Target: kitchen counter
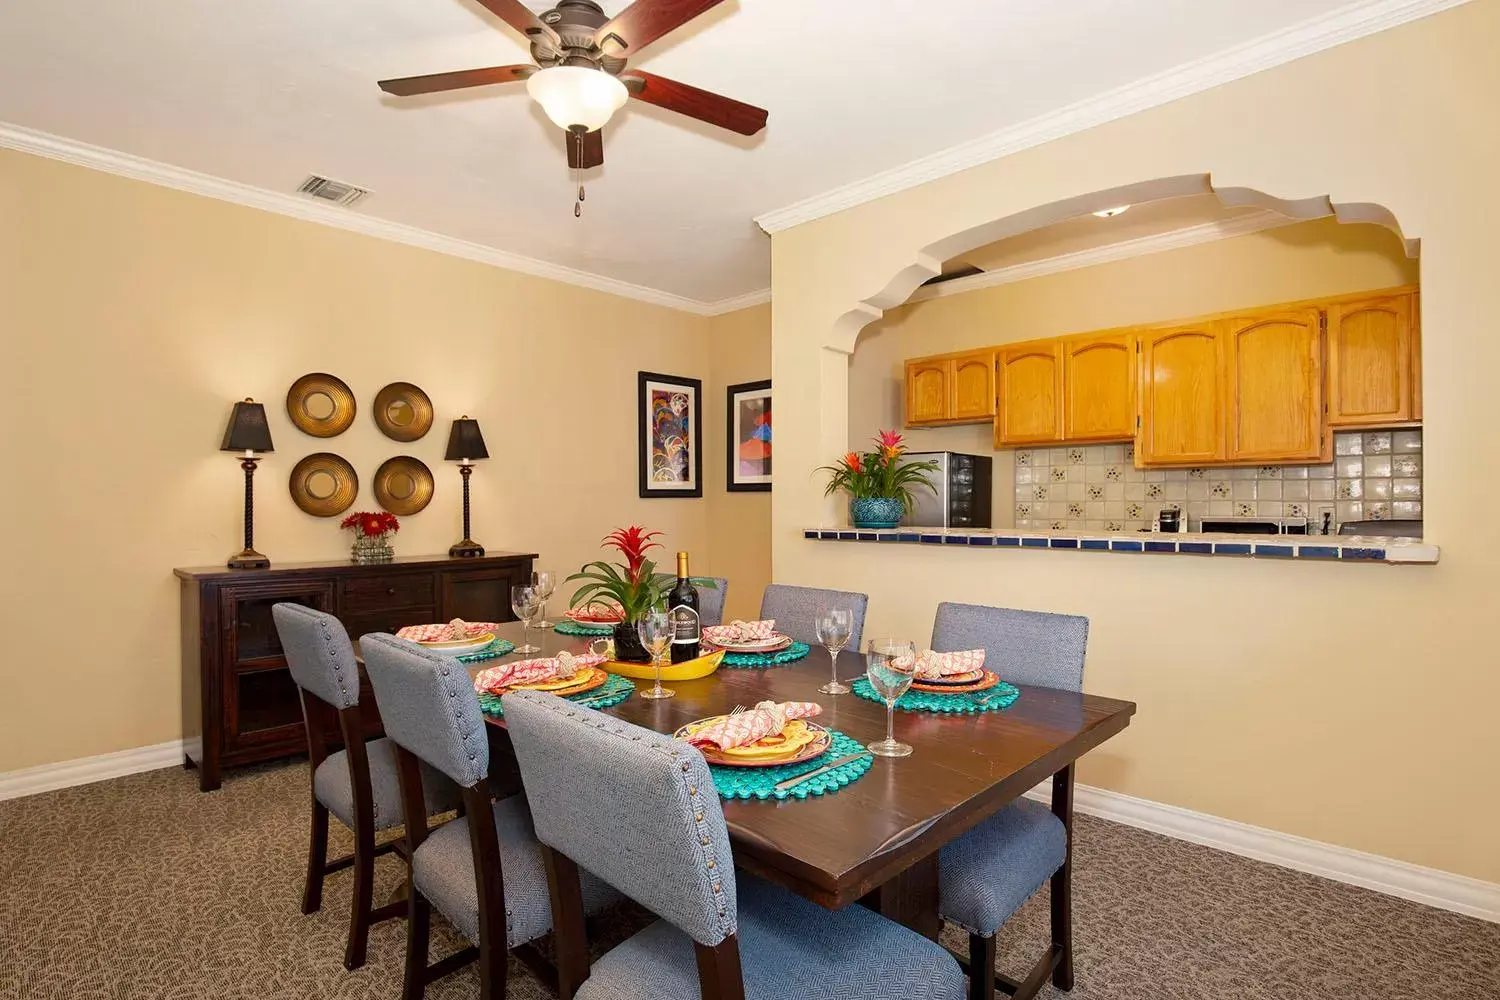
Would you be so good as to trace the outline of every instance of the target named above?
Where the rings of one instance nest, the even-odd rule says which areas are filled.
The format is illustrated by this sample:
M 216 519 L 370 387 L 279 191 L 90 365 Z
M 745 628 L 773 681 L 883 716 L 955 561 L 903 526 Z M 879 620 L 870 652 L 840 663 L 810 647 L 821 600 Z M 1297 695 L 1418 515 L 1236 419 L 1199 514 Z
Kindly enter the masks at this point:
M 1401 564 L 1436 564 L 1439 560 L 1439 547 L 1417 538 L 1346 535 L 1257 535 L 1206 533 L 1119 533 L 1088 531 L 1071 531 L 909 528 L 888 529 L 832 528 L 804 528 L 804 538 L 811 540 L 891 544 L 955 545 L 1004 549 L 1061 550 L 1160 555 L 1267 558 Z

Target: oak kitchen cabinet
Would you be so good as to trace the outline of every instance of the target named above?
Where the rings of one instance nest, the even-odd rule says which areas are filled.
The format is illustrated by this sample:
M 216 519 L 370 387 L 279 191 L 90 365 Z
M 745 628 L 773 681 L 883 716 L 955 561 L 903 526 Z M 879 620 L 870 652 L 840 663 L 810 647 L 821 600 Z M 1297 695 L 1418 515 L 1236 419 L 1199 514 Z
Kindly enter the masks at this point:
M 1128 332 L 1108 332 L 1065 338 L 1062 343 L 1063 363 L 1063 440 L 1073 442 L 1127 441 L 1135 437 L 1137 418 L 1136 336 Z
M 1136 465 L 1203 465 L 1226 460 L 1224 417 L 1226 399 L 1225 354 L 1228 326 L 1224 320 L 1146 331 L 1140 335 L 1140 426 L 1136 443 Z
M 1324 397 L 1322 313 L 1317 308 L 1253 313 L 1227 320 L 1226 359 L 1226 448 L 1228 460 L 1239 463 L 1269 463 L 1332 460 L 1332 440 L 1325 421 Z
M 1063 435 L 1063 349 L 1061 340 L 1045 340 L 1007 346 L 998 350 L 996 355 L 997 403 L 994 438 L 997 447 L 1060 441 Z
M 1410 289 L 1395 293 L 1335 302 L 1329 305 L 1327 316 L 1329 410 L 1328 421 L 1331 426 L 1383 426 L 1420 419 L 1420 353 L 1416 327 L 1416 292 Z
M 906 364 L 906 425 L 911 426 L 937 426 L 960 423 L 988 423 L 995 415 L 995 349 L 986 348 L 950 354 L 909 360 Z

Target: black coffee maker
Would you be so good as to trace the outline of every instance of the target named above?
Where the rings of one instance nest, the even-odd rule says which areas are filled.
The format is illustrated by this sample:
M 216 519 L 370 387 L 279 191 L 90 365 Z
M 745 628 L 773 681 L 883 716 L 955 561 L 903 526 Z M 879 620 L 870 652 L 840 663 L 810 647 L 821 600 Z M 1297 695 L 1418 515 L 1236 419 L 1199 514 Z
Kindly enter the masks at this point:
M 1180 533 L 1186 531 L 1186 520 L 1180 507 L 1174 506 L 1165 506 L 1159 510 L 1157 526 L 1158 531 L 1164 533 Z

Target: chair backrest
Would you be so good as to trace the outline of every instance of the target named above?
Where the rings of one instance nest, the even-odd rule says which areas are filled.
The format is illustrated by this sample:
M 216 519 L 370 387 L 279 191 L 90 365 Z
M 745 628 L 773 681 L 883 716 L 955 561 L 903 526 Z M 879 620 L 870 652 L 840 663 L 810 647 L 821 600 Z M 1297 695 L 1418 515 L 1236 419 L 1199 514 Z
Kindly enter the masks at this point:
M 736 885 L 726 823 L 708 766 L 698 750 L 669 737 L 538 692 L 513 692 L 504 697 L 505 714 L 532 813 L 537 838 L 683 931 L 701 945 L 715 946 L 737 930 Z
M 729 582 L 726 578 L 709 578 L 714 580 L 716 588 L 695 586 L 699 599 L 700 626 L 712 626 L 722 624 L 725 604 Z
M 985 666 L 1009 682 L 1081 692 L 1089 623 L 1086 617 L 945 602 L 939 605 L 936 613 L 931 648 L 939 652 L 984 648 L 986 652 Z
M 771 584 L 765 588 L 760 613 L 762 619 L 776 619 L 778 631 L 794 639 L 814 646 L 819 644 L 816 628 L 816 617 L 820 606 L 845 607 L 852 610 L 852 627 L 847 649 L 860 650 L 863 626 L 868 602 L 867 594 L 778 584 Z
M 292 678 L 298 686 L 336 709 L 356 707 L 359 699 L 359 676 L 353 648 L 344 626 L 335 616 L 297 604 L 284 602 L 273 605 L 272 615 Z
M 360 643 L 387 737 L 464 788 L 472 787 L 487 779 L 489 758 L 488 738 L 478 700 L 468 670 L 454 659 L 432 653 L 411 642 L 382 632 L 361 636 Z

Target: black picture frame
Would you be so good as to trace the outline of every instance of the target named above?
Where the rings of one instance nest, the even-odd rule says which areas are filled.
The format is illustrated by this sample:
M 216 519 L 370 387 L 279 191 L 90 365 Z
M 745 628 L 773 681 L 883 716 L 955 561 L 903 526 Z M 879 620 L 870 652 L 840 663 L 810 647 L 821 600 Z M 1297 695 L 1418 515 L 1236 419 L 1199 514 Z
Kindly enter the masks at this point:
M 736 428 L 737 407 L 740 397 L 761 395 L 769 402 L 772 397 L 772 381 L 768 379 L 727 386 L 726 394 L 726 432 L 725 447 L 726 469 L 726 490 L 730 492 L 769 492 L 773 489 L 772 477 L 774 466 L 771 473 L 749 480 L 741 478 L 738 460 L 739 435 Z
M 703 494 L 702 453 L 702 380 L 640 370 L 637 384 L 638 450 L 638 484 L 640 498 L 701 498 Z M 686 463 L 690 477 L 687 482 L 658 480 L 653 474 L 653 441 L 652 392 L 657 388 L 680 389 L 687 398 L 685 404 L 687 411 L 682 419 L 687 426 Z

